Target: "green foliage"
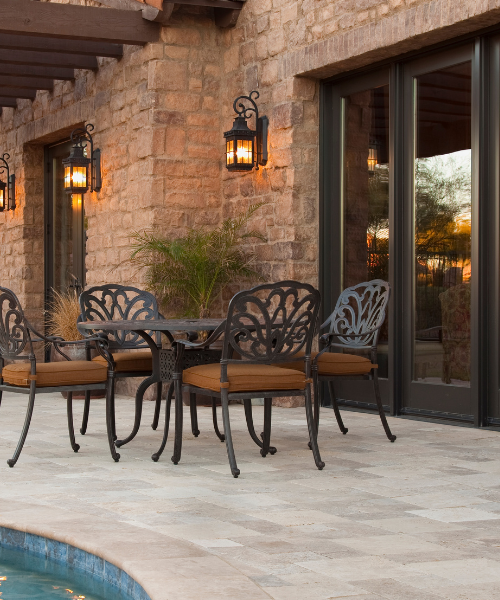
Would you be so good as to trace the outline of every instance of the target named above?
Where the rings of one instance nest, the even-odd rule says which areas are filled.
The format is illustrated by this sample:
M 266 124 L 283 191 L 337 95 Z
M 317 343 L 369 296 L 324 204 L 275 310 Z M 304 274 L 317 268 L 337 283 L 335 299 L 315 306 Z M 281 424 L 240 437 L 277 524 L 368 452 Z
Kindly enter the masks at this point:
M 171 240 L 154 231 L 133 232 L 131 236 L 133 240 L 131 260 L 146 271 L 148 289 L 156 295 L 163 309 L 169 312 L 175 311 L 179 316 L 207 318 L 215 301 L 227 286 L 238 281 L 260 279 L 259 275 L 253 268 L 255 257 L 253 252 L 242 247 L 244 242 L 252 238 L 267 241 L 258 231 L 243 232 L 244 228 L 252 216 L 263 204 L 255 204 L 239 217 L 226 219 L 220 226 L 212 230 L 191 228 L 184 237 Z
M 425 257 L 429 254 L 450 251 L 466 254 L 470 254 L 470 232 L 463 228 L 457 227 L 457 218 L 462 214 L 470 211 L 471 177 L 469 168 L 459 164 L 451 157 L 439 159 L 435 157 L 431 159 L 420 159 L 416 161 L 415 182 L 416 206 L 416 252 L 418 257 Z

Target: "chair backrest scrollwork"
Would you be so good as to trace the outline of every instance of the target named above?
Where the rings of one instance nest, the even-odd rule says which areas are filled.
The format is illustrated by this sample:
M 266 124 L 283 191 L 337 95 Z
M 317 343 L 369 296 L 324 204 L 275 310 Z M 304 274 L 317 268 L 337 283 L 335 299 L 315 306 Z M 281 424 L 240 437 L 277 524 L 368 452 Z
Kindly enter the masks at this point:
M 0 287 L 0 348 L 1 358 L 11 360 L 19 359 L 21 354 L 27 349 L 30 355 L 33 355 L 33 347 L 29 327 L 20 303 L 16 295 L 9 288 Z
M 249 290 L 238 293 L 233 297 L 229 305 L 224 336 L 223 359 L 230 359 L 231 351 L 235 350 L 244 360 L 260 363 L 286 362 L 293 358 L 301 350 L 310 356 L 313 338 L 316 328 L 320 302 L 320 294 L 313 286 L 293 281 L 283 281 L 276 283 L 259 285 Z
M 112 284 L 108 285 L 96 286 L 82 292 L 79 298 L 81 313 L 79 321 L 139 320 L 155 320 L 160 318 L 156 299 L 151 293 L 133 287 Z M 112 331 L 106 331 L 109 341 L 109 350 L 147 348 L 146 343 L 136 332 Z M 161 334 L 157 332 L 148 332 L 155 340 L 157 344 L 161 346 Z
M 336 343 L 352 347 L 364 347 L 376 345 L 380 329 L 385 320 L 386 310 L 390 295 L 390 284 L 385 281 L 377 279 L 361 283 L 345 289 L 338 298 L 334 311 L 321 327 L 323 329 L 329 326 L 329 332 L 340 336 L 335 339 Z

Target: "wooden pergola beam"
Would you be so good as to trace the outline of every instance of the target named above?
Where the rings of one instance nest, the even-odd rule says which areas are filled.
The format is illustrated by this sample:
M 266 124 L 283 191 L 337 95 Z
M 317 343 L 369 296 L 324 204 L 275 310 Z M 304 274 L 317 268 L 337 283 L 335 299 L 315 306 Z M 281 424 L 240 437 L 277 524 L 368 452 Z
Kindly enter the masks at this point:
M 0 87 L 0 92 L 3 97 L 12 98 L 27 99 L 31 99 L 31 100 L 35 99 L 36 95 L 36 90 L 12 87 L 5 87 Z
M 53 80 L 33 77 L 5 76 L 0 75 L 0 94 L 4 86 L 6 87 L 23 88 L 38 90 L 53 90 L 54 85 Z
M 0 33 L 0 49 L 7 49 L 26 50 L 48 52 L 61 52 L 67 54 L 74 54 L 118 58 L 123 57 L 123 46 L 119 44 L 114 44 L 103 42 L 99 42 L 59 39 L 38 36 L 16 35 Z
M 74 40 L 106 42 L 120 44 L 143 45 L 149 42 L 156 42 L 159 38 L 161 27 L 157 24 L 143 19 L 141 11 L 136 11 L 109 9 L 44 2 L 34 2 L 30 0 L 0 0 L 0 33 L 19 35 L 31 35 Z
M 52 80 L 75 80 L 75 71 L 71 68 L 38 66 L 7 64 L 0 62 L 0 75 L 11 75 L 21 77 L 31 77 L 42 78 Z
M 0 107 L 8 107 L 17 108 L 17 102 L 15 99 L 6 97 L 0 96 Z
M 60 54 L 48 52 L 42 52 L 15 50 L 0 50 L 0 63 L 36 66 L 66 67 L 84 69 L 96 70 L 98 66 L 97 58 L 93 56 L 84 56 L 73 54 Z

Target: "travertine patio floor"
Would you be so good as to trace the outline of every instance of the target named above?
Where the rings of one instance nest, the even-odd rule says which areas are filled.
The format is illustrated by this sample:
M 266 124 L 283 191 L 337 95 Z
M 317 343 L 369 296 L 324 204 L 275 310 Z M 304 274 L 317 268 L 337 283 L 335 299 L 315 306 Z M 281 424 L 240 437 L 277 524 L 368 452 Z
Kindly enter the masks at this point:
M 332 598 L 415 600 L 488 600 L 500 598 L 500 436 L 497 432 L 399 419 L 389 419 L 398 441 L 388 443 L 377 416 L 344 411 L 348 435 L 340 435 L 331 410 L 323 410 L 319 444 L 327 468 L 317 472 L 308 446 L 304 409 L 273 409 L 273 442 L 279 453 L 263 459 L 245 430 L 242 406 L 231 406 L 240 479 L 231 478 L 224 446 L 214 436 L 209 408 L 199 409 L 201 436 L 195 439 L 190 435 L 188 411 L 185 416 L 186 429 L 182 462 L 175 467 L 170 461 L 171 441 L 159 464 L 149 458 L 159 445 L 162 432 L 150 430 L 153 404 L 147 402 L 142 427 L 135 441 L 120 450 L 122 460 L 116 465 L 109 456 L 104 426 L 104 401 L 93 401 L 87 436 L 76 435 L 81 447 L 79 454 L 72 453 L 67 436 L 64 400 L 57 396 L 39 396 L 27 444 L 16 467 L 10 470 L 4 461 L 11 456 L 23 422 L 26 398 L 5 394 L 0 411 L 0 525 L 17 526 L 74 541 L 78 545 L 101 549 L 104 555 L 141 580 L 153 600 L 272 599 L 281 600 L 320 600 Z M 133 400 L 121 397 L 118 401 L 118 436 L 128 433 L 132 423 Z M 262 407 L 255 407 L 257 422 L 262 418 Z M 77 402 L 76 415 L 79 420 L 83 402 Z

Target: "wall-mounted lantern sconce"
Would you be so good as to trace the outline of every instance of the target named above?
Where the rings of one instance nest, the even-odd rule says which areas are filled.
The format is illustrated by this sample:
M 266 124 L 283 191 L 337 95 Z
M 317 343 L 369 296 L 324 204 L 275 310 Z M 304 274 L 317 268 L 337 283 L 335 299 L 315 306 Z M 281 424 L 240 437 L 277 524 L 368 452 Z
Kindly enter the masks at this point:
M 0 180 L 0 212 L 7 210 L 13 210 L 16 208 L 15 199 L 15 175 L 10 173 L 9 166 L 7 162 L 10 158 L 9 154 L 5 153 L 0 158 L 0 174 L 6 172 L 7 177 L 5 182 Z
M 269 121 L 266 115 L 259 118 L 259 111 L 254 99 L 260 98 L 258 91 L 252 91 L 249 95 L 236 98 L 233 104 L 234 111 L 238 115 L 235 119 L 231 130 L 224 133 L 226 141 L 226 166 L 229 171 L 248 171 L 267 164 L 268 154 L 268 127 Z M 247 124 L 247 120 L 251 117 L 255 112 L 256 124 L 256 131 L 250 129 Z M 246 107 L 240 100 L 245 100 L 250 103 L 251 107 Z
M 90 132 L 95 128 L 91 123 L 82 128 L 77 128 L 71 134 L 71 140 L 73 144 L 70 156 L 62 161 L 64 168 L 64 188 L 67 193 L 72 194 L 84 194 L 89 190 L 99 192 L 102 186 L 101 171 L 101 153 L 99 149 L 94 149 L 92 136 Z M 87 147 L 87 141 L 90 145 L 90 158 L 86 151 Z

